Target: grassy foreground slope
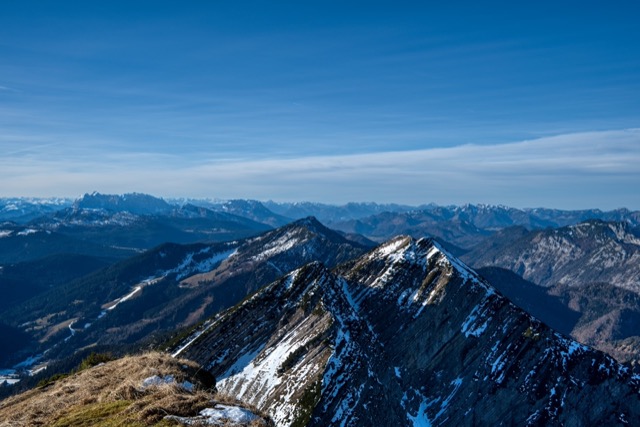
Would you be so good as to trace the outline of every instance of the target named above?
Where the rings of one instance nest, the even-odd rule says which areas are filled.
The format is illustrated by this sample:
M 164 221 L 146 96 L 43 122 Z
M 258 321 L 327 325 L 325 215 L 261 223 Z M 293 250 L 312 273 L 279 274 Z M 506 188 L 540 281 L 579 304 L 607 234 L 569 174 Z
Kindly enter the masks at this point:
M 173 358 L 163 353 L 148 353 L 143 355 L 131 356 L 101 364 L 49 382 L 39 387 L 0 402 L 0 426 L 52 426 L 56 427 L 69 426 L 175 426 L 184 424 L 197 425 L 207 425 L 197 416 L 204 408 L 211 408 L 224 402 L 235 407 L 235 403 L 215 393 L 215 380 L 192 361 Z M 244 423 L 227 422 L 223 425 L 236 426 L 242 425 L 257 426 L 269 426 L 269 422 L 259 417 L 251 421 Z

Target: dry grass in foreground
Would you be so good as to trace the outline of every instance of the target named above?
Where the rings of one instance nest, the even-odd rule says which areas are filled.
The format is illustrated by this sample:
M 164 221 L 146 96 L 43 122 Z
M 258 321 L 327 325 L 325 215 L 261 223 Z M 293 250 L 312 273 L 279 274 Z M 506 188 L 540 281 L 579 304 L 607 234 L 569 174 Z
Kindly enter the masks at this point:
M 0 402 L 0 427 L 37 426 L 52 426 L 56 427 L 71 426 L 171 426 L 180 425 L 175 421 L 163 419 L 168 415 L 187 417 L 197 415 L 200 410 L 211 406 L 215 398 L 213 381 L 195 363 L 182 359 L 175 359 L 166 354 L 150 353 L 138 356 L 131 356 L 96 366 Z M 143 381 L 153 376 L 164 378 L 171 376 L 176 379 L 174 383 L 142 387 Z M 180 386 L 185 381 L 194 384 L 193 390 Z M 267 425 L 263 420 L 256 420 L 251 425 Z

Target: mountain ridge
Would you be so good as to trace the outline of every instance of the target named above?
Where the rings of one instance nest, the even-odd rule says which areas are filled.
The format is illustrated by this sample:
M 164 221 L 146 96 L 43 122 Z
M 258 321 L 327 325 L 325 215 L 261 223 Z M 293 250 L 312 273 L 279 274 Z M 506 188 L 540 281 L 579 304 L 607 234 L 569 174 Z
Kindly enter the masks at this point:
M 607 222 L 596 220 L 592 220 L 563 228 L 532 231 L 523 231 L 514 235 L 505 230 L 496 234 L 461 257 L 476 267 L 495 266 L 509 269 L 540 286 L 548 287 L 557 284 L 575 285 L 580 283 L 599 282 L 607 282 L 619 287 L 640 293 L 640 229 L 623 222 Z
M 268 232 L 256 237 L 225 243 L 200 243 L 187 245 L 165 244 L 71 282 L 59 286 L 0 313 L 0 321 L 28 332 L 38 344 L 38 354 L 47 351 L 48 358 L 66 357 L 78 349 L 93 345 L 115 345 L 136 343 L 195 324 L 220 310 L 235 304 L 251 293 L 288 272 L 316 259 L 333 266 L 365 252 L 365 247 L 349 241 L 311 217 Z
M 532 425 L 613 423 L 640 417 L 638 397 L 640 378 L 608 356 L 561 336 L 509 302 L 461 262 L 449 255 L 430 239 L 398 237 L 355 260 L 330 271 L 316 263 L 304 267 L 262 289 L 241 304 L 211 320 L 174 353 L 196 361 L 219 378 L 218 387 L 268 412 L 278 426 L 303 425 L 468 425 L 504 422 Z

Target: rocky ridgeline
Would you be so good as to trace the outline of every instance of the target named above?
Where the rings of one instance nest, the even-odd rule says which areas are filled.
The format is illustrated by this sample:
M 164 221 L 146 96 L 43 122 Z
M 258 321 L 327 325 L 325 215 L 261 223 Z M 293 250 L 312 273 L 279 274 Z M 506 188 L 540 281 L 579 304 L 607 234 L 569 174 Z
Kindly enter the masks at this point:
M 355 260 L 332 271 L 315 262 L 278 280 L 206 324 L 184 342 L 175 354 L 197 361 L 218 378 L 217 388 L 264 410 L 281 426 L 318 425 L 362 426 L 367 425 L 612 425 L 630 423 L 640 420 L 640 378 L 608 356 L 563 337 L 509 302 L 477 275 L 431 240 L 400 237 Z

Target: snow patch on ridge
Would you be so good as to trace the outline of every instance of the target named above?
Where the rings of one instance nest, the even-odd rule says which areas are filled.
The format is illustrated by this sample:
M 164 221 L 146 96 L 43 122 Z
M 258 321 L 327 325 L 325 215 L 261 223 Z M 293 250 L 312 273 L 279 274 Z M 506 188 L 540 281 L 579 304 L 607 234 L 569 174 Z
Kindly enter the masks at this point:
M 188 338 L 185 343 L 175 351 L 172 355 L 174 358 L 181 354 L 183 351 L 189 347 L 204 333 L 216 323 L 214 318 L 214 320 L 210 320 L 204 323 L 204 325 L 190 336 Z
M 301 268 L 295 270 L 287 276 L 285 281 L 284 284 L 284 288 L 288 290 L 291 289 L 301 270 Z
M 266 249 L 261 252 L 260 254 L 256 255 L 252 258 L 255 261 L 261 261 L 287 251 L 291 249 L 302 242 L 295 231 L 289 231 L 279 238 L 265 246 Z
M 30 228 L 26 229 L 15 234 L 18 236 L 25 236 L 33 234 L 38 233 L 39 230 L 38 230 Z
M 404 245 L 406 245 L 409 238 L 407 237 L 400 237 L 390 241 L 381 245 L 370 255 L 369 259 L 381 257 L 386 257 L 395 254 L 398 250 L 400 248 Z
M 461 326 L 461 332 L 465 334 L 465 337 L 473 336 L 478 338 L 485 331 L 492 317 L 487 315 L 488 307 L 486 297 L 482 302 L 475 306 L 472 311 Z
M 242 376 L 249 377 L 253 372 L 250 366 L 256 357 L 262 350 L 264 348 L 264 344 L 258 348 L 252 351 L 250 351 L 240 356 L 233 365 L 217 378 L 218 381 L 222 381 L 233 376 L 237 374 L 241 374 Z
M 209 253 L 211 251 L 211 247 L 207 247 L 197 252 L 187 254 L 181 263 L 176 267 L 167 271 L 162 275 L 177 274 L 176 279 L 181 280 L 191 275 L 211 271 L 222 262 L 229 258 L 236 255 L 237 251 L 237 248 L 215 253 L 210 257 L 200 261 L 194 261 L 195 256 Z
M 162 376 L 154 375 L 153 376 L 145 378 L 142 382 L 140 387 L 143 391 L 151 387 L 156 387 L 164 385 L 170 385 L 174 384 L 182 388 L 187 391 L 192 392 L 195 386 L 191 382 L 187 381 L 181 382 L 179 384 L 173 375 Z
M 138 293 L 142 288 L 142 286 L 136 286 L 130 293 L 124 296 L 117 300 L 116 301 L 113 305 L 107 308 L 108 312 L 113 310 L 121 303 L 126 301 L 130 299 Z

